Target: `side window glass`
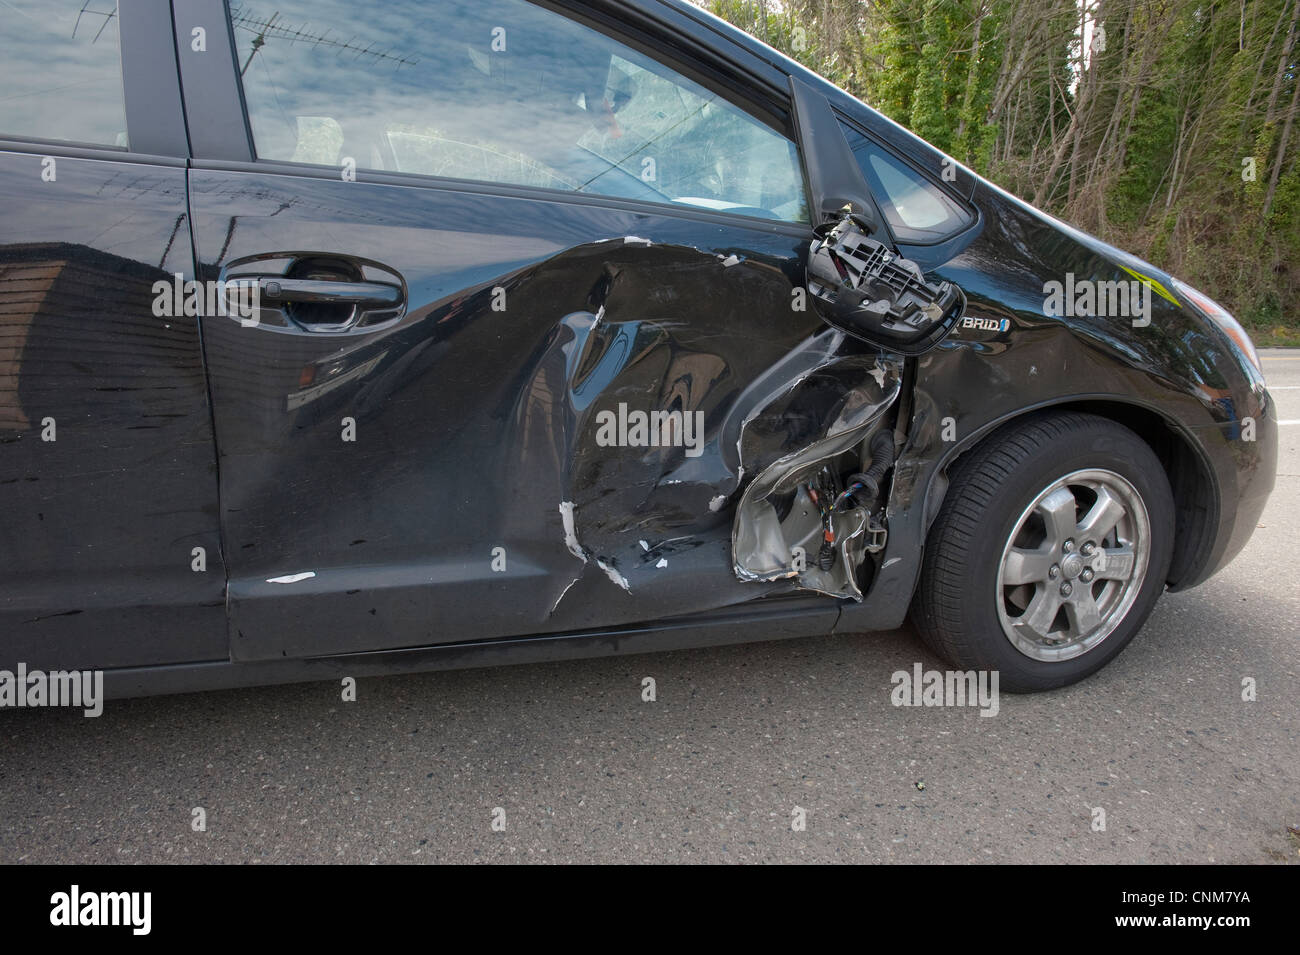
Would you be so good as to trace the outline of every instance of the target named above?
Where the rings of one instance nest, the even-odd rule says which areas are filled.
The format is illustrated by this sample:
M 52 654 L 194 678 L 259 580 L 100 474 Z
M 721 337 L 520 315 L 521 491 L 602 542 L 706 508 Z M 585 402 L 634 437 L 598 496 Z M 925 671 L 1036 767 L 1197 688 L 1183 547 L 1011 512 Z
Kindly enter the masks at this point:
M 0 138 L 50 140 L 127 147 L 124 95 L 121 76 L 117 7 L 111 0 L 2 0 L 0 10 Z
M 590 28 L 523 0 L 391 0 L 360 19 L 344 0 L 270 0 L 232 4 L 231 15 L 251 126 L 258 158 L 391 171 L 587 193 L 707 208 L 770 219 L 808 221 L 798 150 L 790 139 L 702 85 Z
M 941 241 L 966 227 L 972 220 L 971 214 L 937 185 L 854 128 L 842 126 L 859 165 L 898 241 L 905 243 L 930 243 Z

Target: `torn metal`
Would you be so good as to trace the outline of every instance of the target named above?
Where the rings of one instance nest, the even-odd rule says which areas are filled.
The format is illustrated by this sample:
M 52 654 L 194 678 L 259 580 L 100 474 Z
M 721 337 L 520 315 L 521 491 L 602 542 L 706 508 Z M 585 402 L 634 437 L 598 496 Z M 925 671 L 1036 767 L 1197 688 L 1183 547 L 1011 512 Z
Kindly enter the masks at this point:
M 866 553 L 883 550 L 886 532 L 878 510 L 881 478 L 893 459 L 893 430 L 883 423 L 887 411 L 899 395 L 902 362 L 870 356 L 835 357 L 833 350 L 823 363 L 788 384 L 791 393 L 830 381 L 841 384 L 823 436 L 767 465 L 747 487 L 737 508 L 733 532 L 734 571 L 739 579 L 756 582 L 795 577 L 802 587 L 832 596 L 863 599 L 861 581 Z M 773 395 L 768 408 L 780 403 L 786 395 Z

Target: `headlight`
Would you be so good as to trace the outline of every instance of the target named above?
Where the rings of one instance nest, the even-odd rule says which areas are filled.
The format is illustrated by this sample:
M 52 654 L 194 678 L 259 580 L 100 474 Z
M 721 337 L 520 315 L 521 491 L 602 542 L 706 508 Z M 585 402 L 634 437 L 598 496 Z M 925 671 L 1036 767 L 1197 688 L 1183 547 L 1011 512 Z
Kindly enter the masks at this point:
M 1177 292 L 1189 299 L 1198 309 L 1215 322 L 1251 362 L 1262 375 L 1262 365 L 1254 345 L 1243 327 L 1227 310 L 1203 293 L 1174 278 L 1172 283 Z

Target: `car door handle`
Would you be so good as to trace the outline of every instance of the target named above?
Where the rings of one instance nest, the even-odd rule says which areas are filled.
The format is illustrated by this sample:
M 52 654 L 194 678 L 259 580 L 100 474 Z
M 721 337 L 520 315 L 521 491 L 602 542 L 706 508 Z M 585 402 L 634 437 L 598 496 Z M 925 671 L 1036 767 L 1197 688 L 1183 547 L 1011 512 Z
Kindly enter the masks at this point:
M 259 295 L 262 300 L 274 304 L 307 303 L 320 303 L 358 306 L 363 309 L 380 309 L 397 307 L 402 301 L 402 291 L 400 287 L 386 283 L 376 282 L 349 282 L 328 280 L 276 277 L 261 277 L 257 279 Z
M 407 289 L 400 272 L 377 262 L 340 253 L 298 252 L 262 253 L 228 262 L 220 275 L 228 288 L 234 284 L 243 300 L 254 296 L 260 323 L 269 327 L 292 328 L 311 333 L 346 333 L 394 321 L 406 313 Z

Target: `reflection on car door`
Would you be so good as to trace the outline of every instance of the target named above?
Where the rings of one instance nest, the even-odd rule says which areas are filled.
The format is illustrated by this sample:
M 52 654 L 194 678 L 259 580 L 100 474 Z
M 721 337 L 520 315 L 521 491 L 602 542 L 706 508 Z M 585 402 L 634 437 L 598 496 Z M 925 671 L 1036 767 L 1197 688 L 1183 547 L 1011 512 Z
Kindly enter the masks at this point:
M 42 4 L 17 1 L 0 6 L 0 71 L 6 91 L 0 105 L 0 207 L 0 609 L 0 669 L 98 668 L 223 659 L 228 657 L 214 453 L 196 317 L 157 312 L 153 286 L 189 275 L 192 266 L 183 157 L 166 162 L 137 155 L 139 130 L 124 107 L 116 11 L 110 5 L 91 15 L 80 0 Z M 123 33 L 145 21 L 143 5 L 129 12 Z M 172 43 L 164 3 L 162 21 L 164 54 Z M 183 145 L 178 94 L 173 117 Z

